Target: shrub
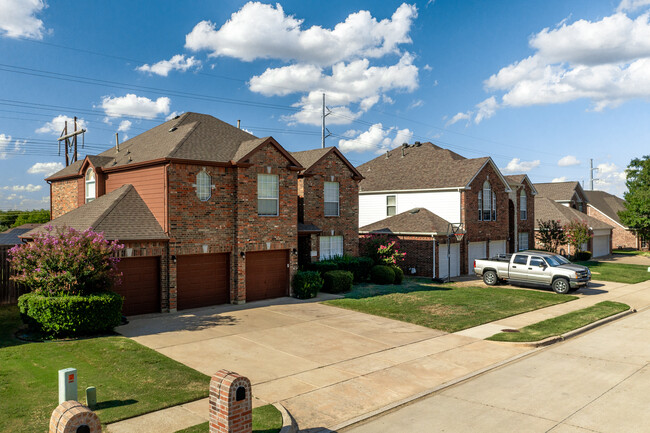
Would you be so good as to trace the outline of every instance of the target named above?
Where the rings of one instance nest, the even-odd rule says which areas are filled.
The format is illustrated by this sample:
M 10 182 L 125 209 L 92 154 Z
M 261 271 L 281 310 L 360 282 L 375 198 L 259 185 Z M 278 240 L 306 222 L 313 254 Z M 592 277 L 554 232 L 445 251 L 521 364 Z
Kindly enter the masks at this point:
M 110 331 L 121 322 L 121 313 L 123 298 L 116 293 L 107 291 L 84 296 L 73 295 L 67 296 L 47 296 L 35 293 L 30 293 L 20 296 L 18 302 L 19 309 L 24 322 L 29 326 L 30 330 L 52 337 L 90 335 Z
M 395 271 L 391 268 L 387 266 L 381 265 L 375 265 L 371 270 L 371 281 L 376 284 L 392 284 L 395 279 Z
M 402 269 L 398 267 L 394 266 L 395 267 L 392 267 L 393 272 L 394 270 L 395 276 L 393 284 L 400 285 L 401 285 L 404 277 L 404 273 Z
M 577 251 L 575 255 L 575 260 L 578 261 L 585 261 L 589 260 L 592 256 L 592 252 L 588 251 Z
M 294 297 L 301 299 L 307 299 L 315 297 L 322 288 L 324 283 L 323 279 L 317 271 L 298 271 L 294 276 L 292 283 L 293 293 Z
M 363 257 L 356 257 L 345 255 L 330 259 L 329 261 L 337 265 L 337 269 L 352 272 L 354 277 L 354 282 L 362 282 L 367 280 L 369 275 L 370 270 L 374 263 L 371 258 Z
M 11 277 L 15 282 L 21 283 L 35 293 L 52 296 L 71 295 L 81 295 L 110 290 L 119 277 L 116 265 L 119 260 L 115 255 L 124 246 L 107 240 L 101 234 L 90 230 L 79 232 L 69 227 L 58 231 L 48 225 L 45 232 L 35 236 L 33 242 L 19 245 L 9 250 L 11 265 L 16 274 Z
M 328 271 L 338 270 L 338 266 L 335 262 L 327 260 L 322 261 L 314 262 L 307 265 L 307 270 L 319 272 L 322 277 Z
M 345 292 L 351 290 L 353 281 L 353 274 L 350 272 L 341 270 L 327 271 L 323 276 L 324 282 L 323 291 L 330 293 L 340 293 Z
M 374 263 L 372 259 L 368 257 L 359 257 L 358 260 L 356 271 L 354 272 L 355 276 L 355 280 L 359 282 L 363 282 L 369 279 L 371 270 L 374 265 Z

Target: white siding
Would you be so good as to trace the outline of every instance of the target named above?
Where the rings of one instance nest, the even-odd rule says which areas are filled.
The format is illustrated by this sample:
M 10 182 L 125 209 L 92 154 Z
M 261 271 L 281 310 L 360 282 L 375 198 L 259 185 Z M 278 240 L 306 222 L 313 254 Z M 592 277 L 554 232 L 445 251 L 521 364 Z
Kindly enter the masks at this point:
M 375 194 L 359 194 L 359 227 L 361 227 L 387 218 L 386 209 L 386 197 L 389 195 L 396 195 L 397 214 L 419 207 L 424 208 L 434 213 L 444 219 L 450 222 L 460 222 L 460 191 L 433 191 L 431 192 L 416 192 L 385 194 L 387 193 Z

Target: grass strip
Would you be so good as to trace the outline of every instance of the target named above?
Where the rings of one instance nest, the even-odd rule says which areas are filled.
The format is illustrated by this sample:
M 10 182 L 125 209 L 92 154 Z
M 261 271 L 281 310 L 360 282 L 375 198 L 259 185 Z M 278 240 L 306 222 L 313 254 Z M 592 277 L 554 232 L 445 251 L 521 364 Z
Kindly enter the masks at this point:
M 648 272 L 648 266 L 631 264 L 613 263 L 593 261 L 575 262 L 575 263 L 589 267 L 592 272 L 592 279 L 596 280 L 616 282 L 632 284 L 650 280 L 650 272 Z
M 561 335 L 567 332 L 580 328 L 589 324 L 629 309 L 629 305 L 621 303 L 609 301 L 604 301 L 587 308 L 575 311 L 553 318 L 549 319 L 524 327 L 518 332 L 504 332 L 496 334 L 488 339 L 494 341 L 517 342 L 533 342 L 542 340 L 546 338 Z
M 252 415 L 253 433 L 276 433 L 280 431 L 283 425 L 281 412 L 272 405 L 271 404 L 252 409 Z M 209 423 L 205 422 L 176 432 L 177 433 L 206 433 L 209 429 Z

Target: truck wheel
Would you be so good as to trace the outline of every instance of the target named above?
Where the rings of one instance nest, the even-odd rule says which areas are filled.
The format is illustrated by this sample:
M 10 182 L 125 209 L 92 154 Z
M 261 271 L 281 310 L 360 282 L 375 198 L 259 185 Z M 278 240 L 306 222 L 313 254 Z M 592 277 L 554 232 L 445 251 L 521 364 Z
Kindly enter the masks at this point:
M 497 284 L 498 283 L 498 279 L 497 274 L 493 271 L 486 271 L 483 275 L 483 280 L 485 284 L 489 286 L 493 286 Z
M 559 294 L 567 294 L 570 290 L 570 285 L 568 280 L 564 278 L 558 278 L 553 282 L 552 287 L 555 292 Z

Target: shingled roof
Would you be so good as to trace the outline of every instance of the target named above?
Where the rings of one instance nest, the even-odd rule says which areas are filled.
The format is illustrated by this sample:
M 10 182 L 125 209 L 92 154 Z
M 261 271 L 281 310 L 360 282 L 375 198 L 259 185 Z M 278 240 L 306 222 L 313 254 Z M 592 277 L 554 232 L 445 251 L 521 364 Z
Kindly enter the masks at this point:
M 565 206 L 546 197 L 536 196 L 535 199 L 535 229 L 539 229 L 539 220 L 545 221 L 550 220 L 554 220 L 558 221 L 563 225 L 567 224 L 573 220 L 577 220 L 586 221 L 590 228 L 595 229 L 612 229 L 612 226 L 567 206 Z
M 526 174 L 517 174 L 515 175 L 504 175 L 504 177 L 510 186 L 517 186 L 523 184 L 524 182 L 528 183 L 532 191 L 533 195 L 537 195 L 538 192 L 534 185 L 530 180 Z
M 360 182 L 360 192 L 411 190 L 455 187 L 462 188 L 466 187 L 485 164 L 492 163 L 489 157 L 467 159 L 458 154 L 430 143 L 422 143 L 418 145 L 411 145 L 407 147 L 399 147 L 358 167 L 358 171 L 366 178 Z M 506 180 L 502 178 L 503 182 L 507 185 Z
M 11 228 L 1 233 L 0 234 L 0 246 L 14 246 L 22 243 L 20 236 L 41 225 L 36 223 L 28 223 L 17 227 Z
M 575 192 L 578 191 L 584 193 L 584 192 L 578 181 L 571 181 L 567 182 L 537 183 L 534 185 L 537 190 L 539 195 L 555 201 L 571 201 Z
M 327 148 L 322 148 L 296 152 L 291 152 L 291 154 L 304 168 L 303 174 L 308 174 L 318 162 L 325 158 L 328 154 L 333 153 L 337 155 L 348 167 L 353 174 L 354 177 L 360 179 L 364 177 L 359 172 L 336 147 L 325 147 Z
M 593 191 L 589 190 L 584 192 L 588 200 L 588 204 L 607 216 L 615 222 L 623 227 L 626 227 L 621 221 L 618 215 L 619 211 L 625 210 L 625 201 L 618 197 L 603 191 Z
M 23 234 L 21 238 L 31 239 L 38 233 L 44 232 L 47 225 L 56 228 L 73 228 L 80 231 L 86 230 L 90 228 L 98 232 L 103 232 L 106 239 L 123 241 L 134 240 L 163 240 L 168 238 L 150 210 L 132 185 L 126 184 L 119 188 L 73 210 L 51 221 L 47 224 Z
M 260 138 L 224 122 L 210 115 L 187 112 L 124 142 L 119 145 L 119 152 L 113 147 L 98 155 L 91 155 L 87 158 L 97 167 L 110 168 L 168 158 L 228 163 L 239 161 L 267 141 L 276 142 L 270 137 Z M 49 177 L 48 180 L 79 174 L 83 161 L 78 161 Z M 289 153 L 282 149 L 281 150 L 292 164 L 299 165 Z
M 425 208 L 415 208 L 365 226 L 359 229 L 360 233 L 405 234 L 425 234 L 429 235 L 440 234 L 446 234 L 449 222 Z

